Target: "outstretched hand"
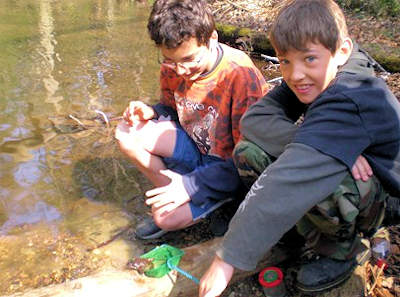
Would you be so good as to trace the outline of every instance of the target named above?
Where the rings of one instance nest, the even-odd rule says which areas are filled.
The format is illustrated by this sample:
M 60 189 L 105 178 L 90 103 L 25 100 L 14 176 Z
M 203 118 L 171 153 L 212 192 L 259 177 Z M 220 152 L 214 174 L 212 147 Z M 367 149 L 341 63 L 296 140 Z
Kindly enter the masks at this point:
M 234 271 L 234 267 L 227 263 L 217 256 L 216 255 L 209 269 L 205 273 L 201 279 L 200 283 L 199 292 L 199 297 L 216 297 L 222 294 L 232 277 Z
M 147 205 L 153 206 L 156 208 L 162 208 L 164 211 L 169 212 L 186 203 L 190 201 L 190 198 L 183 184 L 182 175 L 181 175 L 170 170 L 161 170 L 160 173 L 166 177 L 170 178 L 171 182 L 167 185 L 162 187 L 155 188 L 146 192 L 145 196 L 150 197 L 146 201 Z
M 357 159 L 351 170 L 353 178 L 356 180 L 360 180 L 360 179 L 365 182 L 373 175 L 373 172 L 367 160 L 361 155 L 357 158 Z

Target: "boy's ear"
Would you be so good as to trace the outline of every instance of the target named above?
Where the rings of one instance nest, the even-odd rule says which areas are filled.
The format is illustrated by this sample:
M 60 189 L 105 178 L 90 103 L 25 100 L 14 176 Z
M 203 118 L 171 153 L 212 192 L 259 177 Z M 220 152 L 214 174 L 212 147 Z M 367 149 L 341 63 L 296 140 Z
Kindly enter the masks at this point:
M 337 64 L 338 66 L 342 66 L 346 63 L 350 56 L 353 48 L 353 44 L 351 39 L 347 37 L 344 40 L 339 48 L 336 53 Z
M 218 41 L 218 34 L 216 30 L 214 30 L 211 35 L 210 39 L 212 40 L 213 39 Z
M 218 43 L 218 34 L 216 30 L 214 30 L 211 35 L 209 41 L 209 45 L 213 45 Z

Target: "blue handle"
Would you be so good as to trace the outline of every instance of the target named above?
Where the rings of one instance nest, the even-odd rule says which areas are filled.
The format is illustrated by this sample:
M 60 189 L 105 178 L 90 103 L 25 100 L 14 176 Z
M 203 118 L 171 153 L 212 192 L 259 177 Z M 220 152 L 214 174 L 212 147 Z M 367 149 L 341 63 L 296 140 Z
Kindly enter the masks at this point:
M 189 279 L 193 281 L 197 284 L 199 284 L 199 279 L 198 279 L 189 273 L 174 265 L 170 263 L 170 258 L 167 262 L 167 265 L 169 269 L 175 270 L 177 271 Z

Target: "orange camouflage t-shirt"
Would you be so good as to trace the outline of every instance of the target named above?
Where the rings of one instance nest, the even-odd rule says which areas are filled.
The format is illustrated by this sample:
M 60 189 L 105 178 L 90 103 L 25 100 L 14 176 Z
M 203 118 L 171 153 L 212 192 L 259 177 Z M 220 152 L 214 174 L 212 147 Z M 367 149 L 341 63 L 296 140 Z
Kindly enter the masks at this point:
M 186 81 L 177 75 L 174 70 L 162 66 L 160 79 L 161 87 L 161 96 L 160 103 L 171 107 L 176 110 L 181 126 L 196 143 L 201 153 L 217 156 L 224 159 L 231 157 L 234 146 L 240 139 L 239 123 L 242 116 L 249 106 L 267 93 L 268 87 L 261 73 L 252 62 L 248 55 L 241 51 L 219 43 L 223 52 L 222 58 L 214 70 L 192 82 Z

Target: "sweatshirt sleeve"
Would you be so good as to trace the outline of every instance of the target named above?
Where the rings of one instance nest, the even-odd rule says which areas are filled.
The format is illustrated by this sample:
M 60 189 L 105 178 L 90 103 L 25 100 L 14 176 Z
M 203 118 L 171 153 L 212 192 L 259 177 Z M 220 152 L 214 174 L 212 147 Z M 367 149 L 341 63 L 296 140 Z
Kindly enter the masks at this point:
M 233 196 L 240 187 L 241 183 L 240 178 L 231 158 L 220 162 L 211 163 L 210 165 L 198 167 L 190 173 L 183 176 L 183 183 L 192 201 L 196 205 L 200 205 L 208 198 L 219 200 L 226 199 Z
M 246 139 L 256 144 L 272 156 L 277 157 L 284 151 L 285 146 L 291 142 L 297 129 L 295 123 L 307 107 L 297 100 L 294 94 L 287 86 L 284 81 L 283 84 L 276 87 L 256 103 L 250 106 L 241 121 L 241 132 Z
M 288 145 L 284 153 L 262 173 L 252 187 L 232 219 L 228 231 L 225 235 L 221 245 L 216 254 L 226 262 L 241 270 L 252 270 L 256 267 L 257 263 L 280 239 L 283 235 L 299 221 L 301 217 L 315 205 L 334 192 L 348 172 L 344 164 L 331 157 L 303 144 L 294 143 Z

